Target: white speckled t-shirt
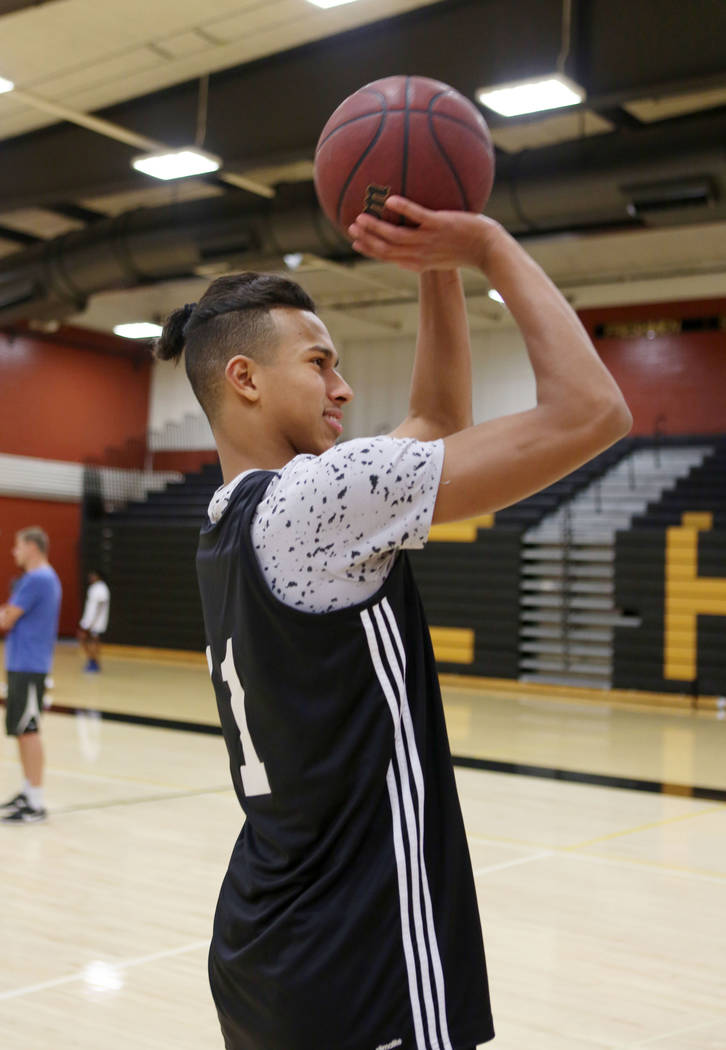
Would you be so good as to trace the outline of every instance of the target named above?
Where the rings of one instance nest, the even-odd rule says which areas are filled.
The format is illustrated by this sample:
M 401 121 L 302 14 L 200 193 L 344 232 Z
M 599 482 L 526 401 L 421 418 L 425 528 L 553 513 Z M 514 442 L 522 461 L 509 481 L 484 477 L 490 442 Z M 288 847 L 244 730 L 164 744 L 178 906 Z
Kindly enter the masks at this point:
M 342 442 L 320 456 L 300 455 L 276 472 L 257 508 L 252 527 L 252 542 L 265 578 L 275 596 L 288 605 L 309 612 L 324 613 L 363 602 L 383 585 L 399 549 L 423 547 L 429 532 L 443 464 L 444 441 L 427 442 L 382 436 Z M 208 509 L 211 522 L 220 520 L 238 483 L 248 472 L 244 472 L 216 491 Z

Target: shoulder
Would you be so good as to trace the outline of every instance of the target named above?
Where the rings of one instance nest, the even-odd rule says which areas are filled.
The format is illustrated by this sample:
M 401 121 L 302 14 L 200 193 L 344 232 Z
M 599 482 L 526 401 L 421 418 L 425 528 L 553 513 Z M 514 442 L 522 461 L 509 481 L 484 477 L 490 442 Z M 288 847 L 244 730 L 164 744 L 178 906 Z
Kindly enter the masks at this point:
M 377 437 L 355 439 L 338 444 L 320 456 L 306 455 L 296 457 L 282 469 L 272 487 L 300 487 L 309 483 L 334 486 L 346 481 L 358 483 L 362 480 L 375 492 L 379 484 L 397 485 L 408 481 L 432 461 L 440 466 L 443 460 L 443 441 L 421 442 L 411 438 L 395 438 L 383 435 Z

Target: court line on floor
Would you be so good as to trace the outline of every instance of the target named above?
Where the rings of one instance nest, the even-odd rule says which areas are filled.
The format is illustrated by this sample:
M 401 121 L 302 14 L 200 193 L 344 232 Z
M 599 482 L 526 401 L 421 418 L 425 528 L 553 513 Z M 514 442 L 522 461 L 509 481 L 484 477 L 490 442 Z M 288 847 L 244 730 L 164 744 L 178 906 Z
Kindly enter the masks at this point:
M 726 802 L 726 789 L 648 780 L 609 774 L 590 773 L 581 771 L 536 765 L 529 763 L 487 759 L 470 756 L 452 755 L 452 763 L 457 767 L 588 785 L 679 797 Z
M 471 843 L 511 846 L 521 848 L 540 847 L 539 857 L 544 857 L 548 852 L 551 856 L 570 857 L 619 866 L 628 866 L 640 869 L 645 868 L 667 874 L 721 884 L 726 883 L 726 873 L 708 871 L 671 866 L 652 861 L 618 855 L 610 855 L 581 852 L 573 847 L 561 846 L 532 841 L 493 836 L 488 837 L 472 833 L 467 835 L 467 840 Z M 534 854 L 525 859 L 534 859 Z M 501 866 L 512 866 L 506 862 Z
M 154 961 L 179 955 L 192 951 L 209 947 L 209 938 L 175 948 L 165 950 L 126 960 L 114 961 L 103 960 L 110 967 L 116 970 L 125 970 Z M 0 1002 L 82 980 L 86 979 L 87 971 L 83 970 L 72 974 L 0 993 Z
M 140 804 L 197 797 L 213 794 L 220 794 L 232 791 L 231 785 L 214 787 L 182 791 L 173 791 L 131 798 L 114 799 L 92 803 L 66 806 L 51 810 L 51 816 L 57 816 L 101 809 L 110 809 L 118 806 L 123 807 Z
M 600 863 L 618 866 L 627 866 L 654 871 L 678 877 L 692 878 L 700 881 L 723 885 L 726 881 L 726 873 L 681 867 L 638 858 L 628 857 L 620 855 L 610 855 L 576 852 L 566 849 L 556 850 L 561 855 L 568 856 L 583 860 L 589 860 Z
M 573 844 L 568 848 L 573 850 L 587 847 L 643 831 L 655 829 L 675 823 L 681 822 L 717 812 L 720 807 L 716 806 L 689 813 L 681 814 L 658 821 L 649 822 L 633 827 L 599 836 Z
M 724 1018 L 715 1018 L 710 1020 L 658 1035 L 658 1036 L 634 1043 L 622 1044 L 614 1050 L 640 1050 L 640 1048 L 653 1045 L 658 1042 L 707 1028 L 719 1023 Z
M 471 756 L 452 755 L 452 763 L 457 767 L 546 779 L 626 790 L 631 790 L 680 797 L 688 797 L 726 803 L 726 788 L 720 788 L 656 781 L 537 765 L 529 763 L 487 759 Z M 188 721 L 111 711 L 98 710 L 93 712 L 110 721 L 156 728 L 221 736 L 221 728 L 218 724 Z M 54 706 L 55 714 L 74 715 L 92 710 L 87 708 L 61 706 Z
M 554 855 L 554 851 L 547 850 L 521 858 L 475 869 L 473 872 L 475 878 L 492 872 L 501 870 L 528 863 L 537 860 L 550 857 Z

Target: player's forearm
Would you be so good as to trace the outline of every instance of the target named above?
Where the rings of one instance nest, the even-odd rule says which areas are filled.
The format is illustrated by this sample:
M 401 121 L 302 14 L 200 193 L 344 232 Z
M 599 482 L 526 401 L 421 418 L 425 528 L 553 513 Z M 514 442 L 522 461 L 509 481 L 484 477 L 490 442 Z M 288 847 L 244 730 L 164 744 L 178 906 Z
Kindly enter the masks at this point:
M 538 404 L 557 414 L 563 414 L 576 422 L 580 417 L 589 418 L 593 413 L 626 417 L 629 413 L 620 390 L 601 361 L 575 312 L 540 267 L 501 227 L 494 237 L 489 237 L 481 267 L 503 297 L 524 338 L 536 381 Z
M 472 377 L 471 352 L 465 302 L 461 279 L 457 271 L 425 271 L 420 276 L 419 326 L 410 395 L 409 418 L 425 421 L 431 429 L 430 438 L 442 437 L 472 425 Z

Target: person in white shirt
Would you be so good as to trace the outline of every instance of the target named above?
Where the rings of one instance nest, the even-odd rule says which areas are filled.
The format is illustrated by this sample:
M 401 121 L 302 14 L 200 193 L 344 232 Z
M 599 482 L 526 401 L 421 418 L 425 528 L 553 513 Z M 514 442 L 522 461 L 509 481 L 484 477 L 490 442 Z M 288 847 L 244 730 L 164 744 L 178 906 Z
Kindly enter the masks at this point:
M 92 569 L 88 574 L 88 587 L 84 609 L 77 633 L 78 639 L 88 659 L 84 669 L 88 673 L 100 672 L 100 638 L 107 630 L 110 606 L 110 590 L 98 571 Z

